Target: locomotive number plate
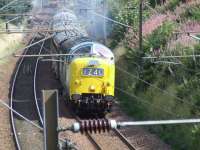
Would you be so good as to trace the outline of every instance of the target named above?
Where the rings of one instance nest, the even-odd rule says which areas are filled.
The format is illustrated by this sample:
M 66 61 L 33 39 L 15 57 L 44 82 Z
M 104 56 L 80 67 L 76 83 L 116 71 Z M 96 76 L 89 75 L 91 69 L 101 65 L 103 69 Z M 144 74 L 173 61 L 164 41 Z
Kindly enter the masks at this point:
M 104 70 L 101 68 L 83 68 L 83 73 L 81 73 L 85 76 L 95 76 L 99 77 L 104 76 Z

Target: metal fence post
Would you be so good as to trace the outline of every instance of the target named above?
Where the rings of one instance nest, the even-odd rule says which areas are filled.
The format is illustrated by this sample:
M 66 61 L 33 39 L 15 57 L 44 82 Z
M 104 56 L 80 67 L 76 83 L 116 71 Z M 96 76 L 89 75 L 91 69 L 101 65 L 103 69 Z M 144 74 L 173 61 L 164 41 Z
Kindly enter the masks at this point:
M 44 90 L 42 91 L 43 97 L 43 106 L 44 124 L 44 150 L 57 150 L 58 148 L 58 134 L 57 130 L 58 122 L 58 91 L 56 90 Z

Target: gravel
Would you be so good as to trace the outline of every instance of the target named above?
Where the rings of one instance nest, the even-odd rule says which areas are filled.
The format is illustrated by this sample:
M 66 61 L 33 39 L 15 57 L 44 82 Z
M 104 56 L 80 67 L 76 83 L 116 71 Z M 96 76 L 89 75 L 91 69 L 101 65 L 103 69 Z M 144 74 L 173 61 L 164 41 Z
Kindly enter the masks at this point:
M 1 111 L 0 118 L 0 150 L 13 150 L 15 145 L 14 144 L 13 140 L 11 127 L 10 125 L 9 110 L 3 106 L 1 104 L 0 106 L 0 113 Z M 0 64 L 0 99 L 9 104 L 9 84 L 12 74 L 12 72 L 16 64 L 17 60 L 17 58 L 15 58 L 9 57 L 6 62 Z

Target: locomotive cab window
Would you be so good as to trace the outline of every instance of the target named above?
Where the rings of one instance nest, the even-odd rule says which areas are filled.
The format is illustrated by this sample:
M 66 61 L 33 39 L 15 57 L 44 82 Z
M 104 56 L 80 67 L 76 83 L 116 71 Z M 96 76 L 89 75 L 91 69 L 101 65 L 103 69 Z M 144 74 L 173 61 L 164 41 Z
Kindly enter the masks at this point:
M 74 50 L 72 54 L 84 54 L 82 55 L 86 54 L 90 54 L 91 53 L 92 45 L 87 45 L 89 44 L 85 45 L 79 47 Z M 69 59 L 69 61 L 72 61 L 73 58 L 81 57 L 79 56 L 70 56 Z
M 82 47 L 81 47 L 75 51 L 75 54 L 89 54 L 91 51 L 91 46 L 84 46 Z

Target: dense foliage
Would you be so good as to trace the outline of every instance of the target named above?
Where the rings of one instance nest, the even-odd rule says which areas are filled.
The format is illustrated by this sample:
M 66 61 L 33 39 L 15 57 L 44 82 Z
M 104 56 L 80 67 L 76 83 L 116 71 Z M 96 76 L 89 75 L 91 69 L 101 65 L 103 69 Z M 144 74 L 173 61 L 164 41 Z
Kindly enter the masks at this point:
M 186 17 L 186 19 L 191 19 L 196 21 L 200 21 L 200 10 L 199 12 L 200 8 L 200 5 L 196 5 L 196 6 L 191 8 L 191 7 L 186 8 L 185 12 L 181 15 Z
M 31 1 L 26 1 L 22 0 L 19 1 L 15 0 L 17 1 L 9 0 L 0 0 L 0 11 L 1 13 L 10 14 L 20 14 L 20 13 L 22 14 L 27 12 L 31 10 L 32 9 L 32 5 Z M 25 24 L 26 17 L 12 16 L 0 16 L 0 22 L 3 22 L 0 25 L 0 27 L 5 27 L 4 22 L 8 22 L 6 21 L 11 20 L 13 21 L 9 23 L 16 25 L 17 26 L 23 24 Z M 16 19 L 14 19 L 15 17 Z M 14 20 L 12 20 L 13 18 Z
M 131 30 L 136 33 L 137 31 L 138 33 L 139 23 L 139 0 L 129 1 L 128 2 L 124 1 L 118 0 L 118 4 L 117 1 L 109 0 L 108 0 L 109 12 L 109 17 L 110 17 L 119 22 L 127 25 L 130 26 Z M 109 22 L 112 24 L 109 29 L 111 28 L 113 32 L 112 33 L 110 36 L 111 39 L 113 39 L 111 44 L 110 45 L 111 49 L 112 48 L 116 47 L 119 42 L 124 38 L 126 33 L 127 33 L 129 28 L 123 26 L 115 23 L 113 23 Z M 149 9 L 148 11 L 145 7 L 143 13 L 143 18 L 145 19 L 149 17 Z M 114 4 L 116 5 L 113 5 Z
M 18 1 L 8 0 L 0 0 L 0 8 L 4 8 L 1 11 L 1 13 L 24 13 L 28 11 L 32 8 L 31 1 L 22 0 Z
M 200 113 L 200 62 L 199 58 L 190 58 L 168 59 L 163 60 L 161 59 L 153 59 L 145 60 L 140 57 L 146 55 L 146 56 L 153 55 L 157 56 L 162 55 L 171 55 L 171 53 L 175 55 L 184 55 L 200 54 L 200 44 L 190 45 L 186 46 L 177 43 L 176 45 L 169 50 L 167 44 L 174 39 L 173 32 L 182 24 L 179 22 L 166 21 L 149 35 L 144 38 L 143 51 L 139 50 L 138 46 L 132 47 L 125 42 L 123 42 L 126 49 L 126 55 L 121 58 L 117 63 L 116 71 L 117 79 L 116 78 L 117 84 L 116 93 L 119 100 L 125 111 L 136 119 L 143 120 L 156 119 L 154 120 L 163 119 L 188 118 L 199 117 Z M 200 125 L 173 125 L 171 126 L 153 126 L 148 129 L 157 134 L 175 149 L 180 150 L 199 149 L 200 145 L 199 141 L 200 133 Z M 113 13 L 114 18 L 122 22 L 131 24 L 137 33 L 138 28 L 134 26 L 136 21 L 138 24 L 138 13 L 127 15 L 127 13 L 119 12 L 117 14 Z M 199 21 L 199 16 L 200 10 L 198 6 L 186 9 L 181 15 L 181 19 L 185 20 L 190 19 L 197 21 Z M 152 7 L 162 7 L 162 10 L 165 7 L 165 11 L 174 10 L 183 1 L 175 0 L 171 0 L 164 6 L 156 6 L 155 1 L 148 1 Z M 113 35 L 115 44 L 119 43 L 119 41 L 125 41 L 126 39 L 124 35 L 129 33 L 123 28 L 115 27 Z M 132 0 L 132 4 L 135 4 L 135 11 L 138 11 L 138 9 L 136 1 Z M 147 18 L 151 15 L 147 9 L 144 18 Z

